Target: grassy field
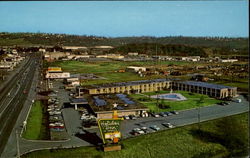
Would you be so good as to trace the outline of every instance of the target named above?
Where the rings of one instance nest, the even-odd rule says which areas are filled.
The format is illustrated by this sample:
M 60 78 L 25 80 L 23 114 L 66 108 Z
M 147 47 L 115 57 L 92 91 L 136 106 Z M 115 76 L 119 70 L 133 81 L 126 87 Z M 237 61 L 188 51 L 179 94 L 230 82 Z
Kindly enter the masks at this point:
M 35 102 L 32 107 L 27 121 L 27 128 L 25 132 L 24 132 L 22 136 L 27 139 L 38 140 L 47 139 L 46 129 L 45 122 L 46 121 L 43 115 L 43 106 L 41 101 L 35 101 Z
M 106 61 L 100 62 L 92 62 L 74 61 L 56 61 L 48 64 L 48 66 L 58 66 L 62 67 L 63 70 L 72 72 L 73 73 L 100 73 L 105 72 L 116 71 L 120 69 L 124 69 L 128 66 L 155 66 L 155 62 L 151 61 L 142 61 L 128 62 L 120 61 L 104 62 Z M 160 61 L 162 62 L 158 62 L 157 65 L 165 66 L 170 65 L 189 65 L 190 63 L 191 62 L 179 61 Z
M 187 98 L 187 100 L 183 101 L 175 101 L 163 100 L 159 100 L 158 103 L 159 103 L 163 102 L 165 105 L 169 105 L 171 107 L 166 109 L 161 109 L 156 106 L 157 104 L 157 99 L 148 98 L 148 96 L 152 95 L 156 95 L 156 93 L 155 92 L 151 92 L 142 94 L 131 94 L 130 96 L 136 100 L 137 101 L 143 104 L 147 107 L 152 111 L 157 112 L 167 111 L 178 110 L 182 110 L 186 109 L 195 108 L 199 106 L 206 106 L 214 104 L 221 102 L 220 100 L 217 100 L 213 98 L 211 98 L 206 95 L 199 94 L 195 93 L 191 93 L 184 91 L 174 91 L 174 93 L 179 93 L 183 95 L 183 96 Z M 203 103 L 199 104 L 197 103 L 200 99 L 202 97 L 204 98 Z M 160 94 L 169 93 L 169 91 L 161 91 L 157 93 Z M 144 100 L 145 98 L 145 102 Z
M 121 69 L 125 69 L 127 66 L 132 65 L 142 66 L 155 64 L 151 62 L 123 62 L 119 61 L 107 62 L 90 62 L 70 61 L 57 61 L 49 64 L 48 66 L 57 66 L 62 67 L 63 71 L 67 71 L 70 72 L 74 74 L 79 73 L 93 73 L 97 75 L 98 76 L 104 77 L 106 79 L 90 80 L 81 83 L 83 85 L 100 84 L 104 83 L 119 82 L 131 81 L 136 80 L 142 80 L 159 78 L 163 78 L 165 76 L 159 75 L 153 75 L 145 77 L 141 77 L 135 73 L 129 72 L 124 72 L 122 73 L 117 71 Z
M 197 124 L 192 124 L 194 125 L 190 125 L 169 130 L 161 131 L 146 135 L 139 136 L 134 138 L 123 140 L 123 148 L 121 151 L 111 152 L 105 152 L 99 151 L 94 147 L 84 147 L 73 149 L 69 149 L 45 150 L 33 152 L 26 155 L 22 156 L 22 158 L 66 158 L 70 157 L 77 158 L 143 158 L 164 158 L 211 158 L 209 157 L 217 158 L 226 157 L 230 150 L 226 148 L 228 147 L 222 145 L 214 140 L 202 139 L 193 131 L 197 131 Z M 201 131 L 211 135 L 217 134 L 216 128 L 215 124 L 222 119 L 219 119 L 201 123 Z M 248 113 L 238 115 L 230 116 L 230 119 L 236 119 L 239 124 L 242 125 L 244 131 L 247 132 L 248 128 Z

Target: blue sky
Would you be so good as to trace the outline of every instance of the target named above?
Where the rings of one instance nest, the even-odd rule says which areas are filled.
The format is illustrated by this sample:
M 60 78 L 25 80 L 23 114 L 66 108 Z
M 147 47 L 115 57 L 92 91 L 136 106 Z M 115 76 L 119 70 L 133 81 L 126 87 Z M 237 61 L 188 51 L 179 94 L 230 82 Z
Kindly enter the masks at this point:
M 0 2 L 0 32 L 33 32 L 60 33 L 84 35 L 93 35 L 113 37 L 124 36 L 180 36 L 206 36 L 241 37 L 248 37 L 248 0 L 228 1 L 129 1 L 125 2 L 119 1 L 98 1 L 94 2 L 88 1 L 73 1 L 75 2 L 65 1 L 61 2 L 55 1 L 13 2 Z

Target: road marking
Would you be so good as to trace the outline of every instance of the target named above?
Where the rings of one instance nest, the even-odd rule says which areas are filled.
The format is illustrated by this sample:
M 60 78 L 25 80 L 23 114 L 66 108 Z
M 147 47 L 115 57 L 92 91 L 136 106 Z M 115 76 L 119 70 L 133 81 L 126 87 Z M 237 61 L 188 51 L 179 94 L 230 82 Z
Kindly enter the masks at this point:
M 20 88 L 20 85 L 18 85 L 18 88 L 15 94 L 14 93 L 14 97 L 12 97 L 12 98 L 7 105 L 0 114 L 0 118 L 3 113 L 7 108 L 12 101 L 14 99 L 18 92 Z

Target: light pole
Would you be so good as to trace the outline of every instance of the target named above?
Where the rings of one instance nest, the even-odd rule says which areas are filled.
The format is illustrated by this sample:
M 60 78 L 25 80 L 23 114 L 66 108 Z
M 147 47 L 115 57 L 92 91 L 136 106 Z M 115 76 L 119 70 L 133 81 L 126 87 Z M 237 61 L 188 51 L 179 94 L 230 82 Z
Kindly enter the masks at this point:
M 16 138 L 17 152 L 17 158 L 20 158 L 20 154 L 19 141 L 18 131 L 16 129 Z
M 198 129 L 200 133 L 200 103 L 201 105 L 204 101 L 204 96 L 201 96 L 199 100 L 197 101 L 198 111 L 198 117 L 197 115 L 198 119 Z

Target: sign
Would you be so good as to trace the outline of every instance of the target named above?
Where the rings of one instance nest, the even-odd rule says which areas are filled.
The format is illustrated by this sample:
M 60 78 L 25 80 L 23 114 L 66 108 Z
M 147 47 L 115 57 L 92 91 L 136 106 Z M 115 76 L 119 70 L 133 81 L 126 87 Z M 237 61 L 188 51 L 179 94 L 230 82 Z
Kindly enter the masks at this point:
M 109 143 L 107 142 L 112 141 L 114 143 L 118 143 L 118 141 L 121 137 L 120 126 L 120 124 L 123 119 L 121 118 L 115 118 L 111 119 L 102 119 L 98 120 L 98 124 L 101 134 L 103 141 L 104 144 Z
M 70 77 L 70 73 L 66 72 L 61 73 L 63 72 L 59 73 L 48 73 L 46 74 L 46 78 L 55 79 L 59 79 L 62 78 L 60 79 L 69 78 Z
M 61 72 L 62 71 L 61 67 L 48 67 L 48 72 Z

